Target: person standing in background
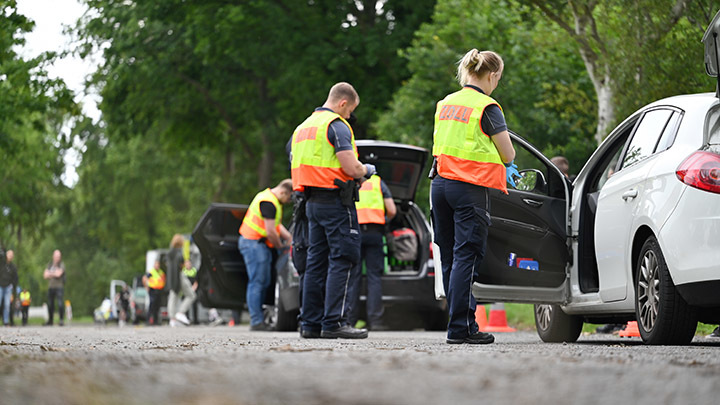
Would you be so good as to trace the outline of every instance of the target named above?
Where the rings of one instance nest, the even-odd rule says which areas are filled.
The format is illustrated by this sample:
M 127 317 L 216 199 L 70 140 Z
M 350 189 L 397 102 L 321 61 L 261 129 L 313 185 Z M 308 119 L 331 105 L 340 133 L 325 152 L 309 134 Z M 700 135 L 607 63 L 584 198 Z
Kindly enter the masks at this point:
M 198 284 L 197 279 L 197 270 L 192 264 L 191 260 L 185 260 L 183 269 L 183 273 L 188 279 L 191 285 L 193 292 L 197 293 Z M 193 301 L 191 306 L 192 312 L 192 323 L 196 325 L 199 324 L 198 317 L 198 306 L 197 297 Z
M 119 327 L 123 327 L 126 323 L 128 318 L 129 311 L 130 293 L 128 286 L 124 285 L 121 291 L 117 293 L 114 298 L 118 311 L 118 323 Z
M 53 253 L 53 258 L 44 271 L 43 278 L 49 281 L 48 296 L 48 301 L 49 321 L 44 325 L 53 325 L 55 308 L 55 300 L 58 303 L 59 325 L 63 327 L 64 323 L 65 307 L 64 302 L 65 268 L 62 259 L 61 251 L 56 249 Z
M 167 255 L 167 278 L 169 289 L 168 303 L 167 307 L 170 320 L 170 327 L 176 327 L 178 322 L 185 325 L 189 325 L 189 321 L 186 314 L 190 306 L 196 297 L 189 280 L 182 271 L 184 259 L 183 254 L 184 237 L 180 234 L 175 234 L 171 240 L 170 249 Z M 184 296 L 180 302 L 180 296 L 181 292 Z
M 348 317 L 350 326 L 354 326 L 360 318 L 359 303 L 362 274 L 362 262 L 365 262 L 367 283 L 366 318 L 369 330 L 377 331 L 386 330 L 386 326 L 381 322 L 384 311 L 382 300 L 382 278 L 385 268 L 385 260 L 383 236 L 385 232 L 386 220 L 391 220 L 396 214 L 397 209 L 389 189 L 385 183 L 378 175 L 374 175 L 362 185 L 359 191 L 359 200 L 356 204 L 356 208 L 361 231 L 361 259 L 352 271 L 348 293 Z
M 14 326 L 14 319 L 15 313 L 19 310 L 18 299 L 18 271 L 16 266 L 13 262 L 14 258 L 14 250 L 7 250 L 7 264 L 10 268 L 12 276 L 11 308 L 10 313 L 10 326 Z
M 11 297 L 13 285 L 12 284 L 13 278 L 10 266 L 5 259 L 6 257 L 5 252 L 0 249 L 0 303 L 2 303 L 3 311 L 2 310 L 3 323 L 4 327 L 9 325 L 9 318 Z
M 568 159 L 563 156 L 555 156 L 550 159 L 553 164 L 558 167 L 565 177 L 569 178 L 570 177 L 569 172 L 569 163 Z
M 165 273 L 161 268 L 161 261 L 156 259 L 153 268 L 148 271 L 143 277 L 143 284 L 148 292 L 149 306 L 149 312 L 147 316 L 147 321 L 148 325 L 161 325 L 160 310 L 159 312 L 162 297 L 162 293 L 166 284 L 166 277 Z
M 23 289 L 19 296 L 20 301 L 21 305 L 22 323 L 23 326 L 26 326 L 28 322 L 29 309 L 31 302 L 31 298 L 30 293 L 27 289 Z
M 14 327 L 14 317 L 15 313 L 18 309 L 17 300 L 17 294 L 16 290 L 18 283 L 18 274 L 16 266 L 13 262 L 14 256 L 14 250 L 8 250 L 6 254 L 6 264 L 10 273 L 11 285 L 9 311 L 9 325 Z M 0 305 L 2 305 L 4 311 L 5 305 L 3 304 L 3 300 L 0 300 Z

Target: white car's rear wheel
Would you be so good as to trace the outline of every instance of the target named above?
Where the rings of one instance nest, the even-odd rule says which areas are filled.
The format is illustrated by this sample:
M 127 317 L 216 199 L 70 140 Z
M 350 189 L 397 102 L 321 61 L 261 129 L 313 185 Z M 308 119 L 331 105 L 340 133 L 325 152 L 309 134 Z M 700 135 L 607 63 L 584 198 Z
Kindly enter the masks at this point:
M 696 310 L 683 299 L 678 292 L 672 280 L 663 255 L 656 238 L 652 236 L 645 242 L 640 252 L 636 268 L 636 315 L 638 322 L 638 327 L 643 341 L 649 344 L 667 345 L 672 344 L 686 344 L 692 341 L 697 325 L 697 317 Z
M 582 330 L 583 322 L 581 317 L 566 314 L 558 305 L 535 304 L 535 321 L 537 332 L 541 339 L 545 342 L 575 342 L 578 338 Z

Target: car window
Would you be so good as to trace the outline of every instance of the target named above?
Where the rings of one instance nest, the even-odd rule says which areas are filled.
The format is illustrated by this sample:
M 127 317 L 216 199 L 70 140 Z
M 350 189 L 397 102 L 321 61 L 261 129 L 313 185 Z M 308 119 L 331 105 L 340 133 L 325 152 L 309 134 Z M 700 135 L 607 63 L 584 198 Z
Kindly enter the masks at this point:
M 659 139 L 666 127 L 670 117 L 674 111 L 665 109 L 658 109 L 649 111 L 645 113 L 635 132 L 623 158 L 621 169 L 629 167 L 642 161 L 653 154 Z
M 720 144 L 720 106 L 716 105 L 708 114 L 705 125 L 705 131 L 707 134 L 708 143 L 715 145 Z
M 678 112 L 674 112 L 666 125 L 661 137 L 655 150 L 655 154 L 661 152 L 671 147 L 674 142 L 677 132 L 679 123 L 682 115 Z
M 618 147 L 616 151 L 612 154 L 610 160 L 607 161 L 606 165 L 602 168 L 601 173 L 597 180 L 597 186 L 591 190 L 593 191 L 597 191 L 602 189 L 607 180 L 615 174 L 615 168 L 617 167 L 617 163 L 620 157 L 623 148 Z
M 565 198 L 564 179 L 554 170 L 550 170 L 548 166 L 542 160 L 519 143 L 514 143 L 516 154 L 514 162 L 518 166 L 518 170 L 523 174 L 523 178 L 516 182 L 516 189 L 527 192 L 559 198 Z M 511 189 L 510 184 L 507 189 Z
M 620 158 L 630 136 L 637 123 L 637 119 L 633 118 L 624 124 L 622 128 L 618 129 L 619 133 L 615 136 L 615 140 L 605 150 L 601 158 L 589 174 L 587 184 L 588 184 L 587 193 L 592 193 L 597 192 L 602 189 L 606 181 L 615 174 Z

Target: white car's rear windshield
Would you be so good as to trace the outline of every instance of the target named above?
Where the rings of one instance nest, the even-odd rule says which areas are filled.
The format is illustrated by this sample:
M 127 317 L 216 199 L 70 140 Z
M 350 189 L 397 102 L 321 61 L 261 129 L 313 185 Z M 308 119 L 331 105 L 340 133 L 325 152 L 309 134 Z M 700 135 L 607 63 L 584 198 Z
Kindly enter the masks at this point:
M 720 105 L 717 105 L 710 109 L 708 113 L 705 126 L 706 138 L 708 140 L 708 144 L 715 145 L 720 145 Z

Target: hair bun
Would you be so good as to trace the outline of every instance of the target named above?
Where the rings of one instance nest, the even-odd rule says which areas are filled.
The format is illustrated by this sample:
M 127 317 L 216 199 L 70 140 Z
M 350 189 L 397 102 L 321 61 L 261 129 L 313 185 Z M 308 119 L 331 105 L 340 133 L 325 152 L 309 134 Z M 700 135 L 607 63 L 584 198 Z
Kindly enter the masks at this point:
M 476 51 L 474 60 L 475 58 L 476 64 L 474 69 L 476 72 L 481 69 L 485 61 L 485 56 L 482 52 Z

